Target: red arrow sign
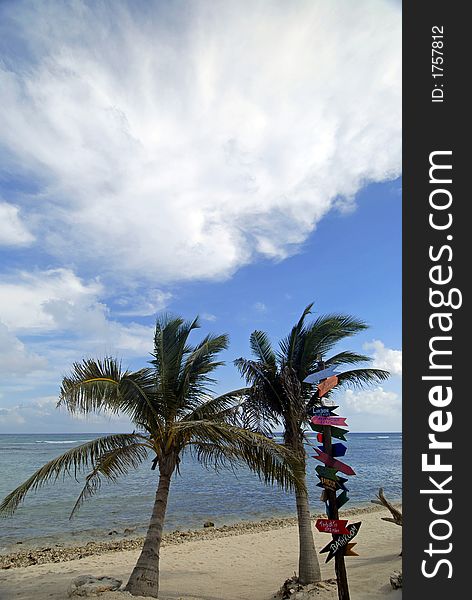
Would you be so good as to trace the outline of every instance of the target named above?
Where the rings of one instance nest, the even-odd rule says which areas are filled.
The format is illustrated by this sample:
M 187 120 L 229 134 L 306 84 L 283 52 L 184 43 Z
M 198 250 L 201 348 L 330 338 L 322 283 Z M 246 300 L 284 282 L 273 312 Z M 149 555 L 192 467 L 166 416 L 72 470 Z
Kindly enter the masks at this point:
M 311 422 L 316 425 L 331 426 L 347 426 L 346 420 L 344 417 L 326 416 L 314 416 L 311 418 Z
M 315 451 L 319 454 L 313 457 L 327 465 L 326 466 L 334 468 L 339 471 L 347 475 L 355 475 L 355 471 L 348 465 L 332 457 L 316 448 Z
M 317 519 L 315 526 L 318 530 L 318 531 L 328 533 L 335 535 L 349 535 L 350 531 L 346 527 L 348 520 L 325 519 Z

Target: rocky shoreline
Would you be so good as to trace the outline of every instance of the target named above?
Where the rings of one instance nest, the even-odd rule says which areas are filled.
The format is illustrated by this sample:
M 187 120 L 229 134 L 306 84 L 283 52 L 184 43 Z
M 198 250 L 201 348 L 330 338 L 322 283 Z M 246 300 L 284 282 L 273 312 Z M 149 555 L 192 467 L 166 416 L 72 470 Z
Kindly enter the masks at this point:
M 15 553 L 0 555 L 0 569 L 18 568 L 47 563 L 56 563 L 74 560 L 94 555 L 99 555 L 109 552 L 118 552 L 139 549 L 144 541 L 143 537 L 105 542 L 91 541 L 84 545 L 78 546 L 62 546 L 46 547 L 33 550 L 25 550 Z M 205 540 L 239 535 L 254 532 L 268 531 L 296 525 L 297 521 L 296 517 L 289 517 L 285 518 L 270 518 L 255 522 L 243 522 L 217 527 L 206 527 L 198 530 L 176 531 L 165 533 L 163 537 L 163 546 L 179 544 L 190 541 Z M 343 511 L 343 517 L 381 511 L 382 507 L 374 506 Z M 322 513 L 313 515 L 312 519 L 327 517 Z

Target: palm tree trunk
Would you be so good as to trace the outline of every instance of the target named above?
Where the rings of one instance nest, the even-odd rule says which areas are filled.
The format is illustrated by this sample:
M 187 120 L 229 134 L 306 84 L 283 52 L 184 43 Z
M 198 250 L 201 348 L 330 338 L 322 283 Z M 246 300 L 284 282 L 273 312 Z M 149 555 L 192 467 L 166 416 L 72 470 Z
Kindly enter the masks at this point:
M 166 510 L 172 473 L 160 472 L 158 487 L 156 494 L 152 515 L 141 553 L 125 588 L 125 590 L 136 596 L 149 596 L 157 598 L 159 589 L 159 557 L 164 521 Z
M 295 491 L 298 520 L 299 540 L 299 584 L 304 585 L 317 582 L 321 580 L 321 573 L 318 558 L 316 553 L 307 491 L 297 487 Z M 305 473 L 303 478 L 307 479 Z

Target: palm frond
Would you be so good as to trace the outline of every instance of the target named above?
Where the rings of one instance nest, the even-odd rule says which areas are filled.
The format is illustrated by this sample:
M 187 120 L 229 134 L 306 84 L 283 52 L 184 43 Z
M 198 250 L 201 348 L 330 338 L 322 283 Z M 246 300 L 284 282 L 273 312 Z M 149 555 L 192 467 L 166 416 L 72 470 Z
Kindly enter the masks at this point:
M 225 363 L 215 360 L 217 355 L 228 347 L 228 336 L 225 334 L 221 335 L 207 335 L 188 355 L 182 367 L 182 371 L 177 393 L 179 408 L 193 400 L 199 403 L 201 396 L 209 393 L 215 381 L 209 374 Z
M 220 465 L 237 463 L 244 464 L 266 484 L 277 484 L 284 489 L 292 489 L 295 485 L 303 486 L 303 479 L 300 475 L 300 462 L 290 450 L 263 435 L 227 423 L 208 421 L 195 421 L 191 422 L 181 422 L 176 425 L 181 431 L 185 431 L 190 441 L 190 445 L 202 449 L 202 444 L 206 444 L 206 461 L 210 460 L 211 448 L 217 446 L 220 450 L 215 454 Z
M 87 475 L 85 484 L 74 506 L 70 515 L 70 519 L 75 515 L 86 499 L 90 497 L 100 489 L 103 478 L 114 483 L 121 476 L 126 475 L 130 469 L 135 469 L 147 458 L 150 447 L 149 443 L 140 442 L 115 448 L 99 457 L 93 470 Z
M 361 389 L 367 385 L 374 385 L 379 383 L 388 379 L 390 375 L 388 371 L 372 368 L 368 368 L 366 369 L 357 369 L 343 372 L 337 375 L 338 379 L 338 383 L 336 387 L 341 387 L 343 386 Z
M 120 362 L 110 356 L 103 359 L 85 359 L 81 362 L 73 363 L 70 375 L 63 378 L 58 405 L 65 405 L 69 411 L 87 413 L 97 411 L 105 411 L 117 414 L 120 410 L 118 386 L 123 376 L 129 373 L 122 370 Z
M 297 324 L 292 329 L 290 335 L 280 341 L 279 348 L 278 357 L 282 367 L 286 365 L 293 368 L 296 368 L 295 363 L 297 355 L 300 351 L 300 347 L 304 344 L 304 335 L 306 330 L 304 324 L 306 317 L 310 314 L 313 303 L 311 303 L 304 310 Z
M 166 404 L 168 411 L 172 411 L 172 406 L 175 400 L 175 394 L 184 358 L 192 349 L 188 344 L 188 339 L 191 332 L 200 326 L 197 317 L 192 321 L 185 321 L 179 317 L 174 317 L 166 314 L 157 318 L 154 339 L 154 350 L 152 363 L 154 367 L 158 392 L 164 409 Z
M 135 372 L 123 371 L 119 362 L 115 359 L 109 357 L 102 360 L 98 359 L 86 359 L 79 363 L 74 363 L 70 374 L 63 379 L 58 405 L 64 405 L 72 413 L 106 412 L 116 414 L 120 412 L 127 414 L 136 425 L 143 423 L 151 424 L 158 429 L 162 429 L 162 420 L 158 403 L 154 374 L 152 369 L 146 368 Z
M 369 356 L 363 355 L 348 351 L 344 351 L 337 354 L 325 360 L 325 366 L 333 366 L 347 364 L 356 364 L 362 362 L 371 362 L 372 359 Z
M 276 355 L 272 348 L 268 335 L 265 332 L 256 330 L 250 335 L 250 346 L 253 353 L 258 361 L 264 364 L 269 368 L 274 369 L 276 368 Z
M 194 421 L 214 419 L 224 419 L 230 414 L 237 410 L 249 393 L 249 388 L 243 388 L 220 395 L 216 397 L 210 398 L 198 405 L 181 419 L 187 421 Z
M 12 515 L 30 490 L 35 490 L 52 481 L 56 481 L 62 474 L 63 478 L 67 475 L 77 478 L 78 473 L 95 466 L 102 456 L 118 448 L 122 448 L 133 444 L 146 442 L 147 438 L 140 434 L 134 433 L 130 434 L 114 434 L 102 437 L 71 449 L 47 463 L 33 474 L 29 479 L 19 486 L 5 498 L 0 506 L 0 514 Z

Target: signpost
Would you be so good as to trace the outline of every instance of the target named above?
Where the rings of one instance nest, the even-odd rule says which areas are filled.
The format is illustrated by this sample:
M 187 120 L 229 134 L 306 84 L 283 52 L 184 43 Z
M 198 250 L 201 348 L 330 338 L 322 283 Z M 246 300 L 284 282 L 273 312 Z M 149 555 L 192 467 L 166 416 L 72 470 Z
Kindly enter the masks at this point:
M 349 499 L 344 484 L 348 479 L 336 475 L 338 471 L 350 476 L 355 475 L 355 471 L 348 465 L 336 459 L 345 455 L 347 448 L 343 443 L 332 443 L 332 437 L 346 441 L 345 435 L 348 431 L 338 426 L 347 426 L 345 418 L 334 415 L 333 411 L 338 408 L 333 401 L 326 400 L 322 397 L 337 385 L 339 380 L 332 368 L 323 368 L 304 380 L 308 383 L 317 384 L 317 393 L 309 404 L 315 403 L 306 414 L 310 417 L 309 423 L 312 430 L 318 432 L 317 441 L 323 445 L 315 449 L 316 453 L 313 457 L 322 462 L 325 466 L 317 465 L 316 470 L 321 482 L 316 485 L 323 488 L 322 501 L 326 503 L 326 513 L 329 519 L 318 519 L 315 525 L 318 530 L 332 535 L 332 540 L 320 553 L 328 552 L 327 562 L 335 557 L 335 568 L 339 600 L 350 600 L 349 589 L 344 556 L 358 556 L 352 549 L 355 544 L 351 541 L 358 533 L 361 523 L 347 524 L 347 520 L 339 519 L 338 511 Z M 340 495 L 336 495 L 337 490 L 341 490 Z M 325 363 L 320 363 L 322 368 Z

